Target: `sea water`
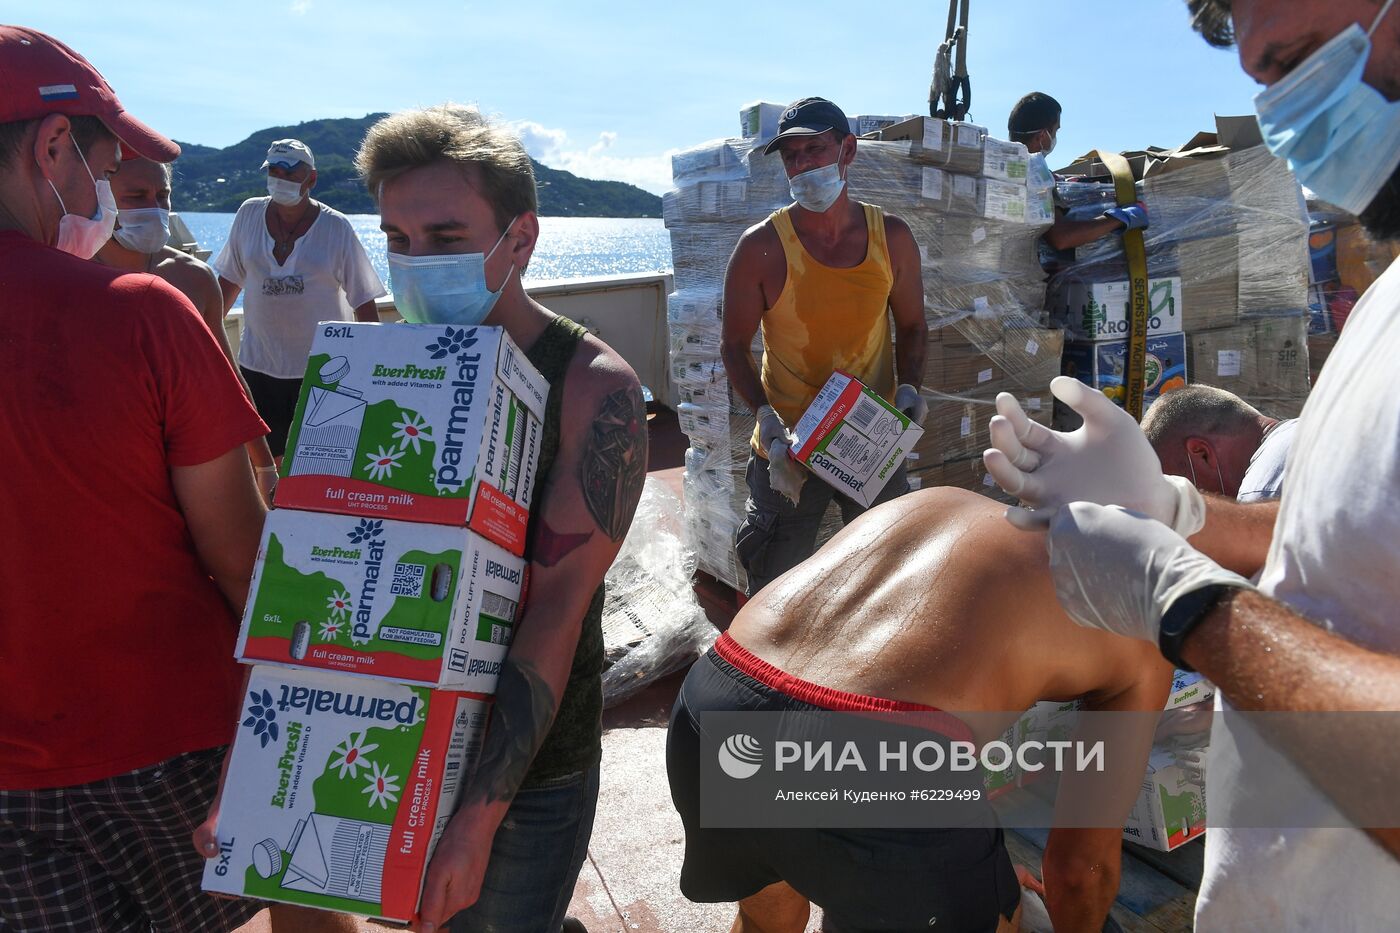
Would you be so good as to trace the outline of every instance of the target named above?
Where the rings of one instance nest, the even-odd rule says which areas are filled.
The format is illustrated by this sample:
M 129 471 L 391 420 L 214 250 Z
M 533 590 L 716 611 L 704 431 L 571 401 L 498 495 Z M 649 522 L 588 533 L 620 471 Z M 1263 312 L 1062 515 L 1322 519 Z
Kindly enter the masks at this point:
M 660 218 L 602 218 L 542 217 L 538 244 L 524 278 L 527 282 L 622 274 L 670 271 L 672 265 L 669 236 Z M 229 213 L 181 212 L 181 216 L 202 247 L 211 251 L 211 258 L 216 257 L 226 241 L 235 214 Z M 368 214 L 347 215 L 382 281 L 389 286 L 385 236 L 379 229 L 379 216 Z M 241 307 L 241 297 L 235 307 Z

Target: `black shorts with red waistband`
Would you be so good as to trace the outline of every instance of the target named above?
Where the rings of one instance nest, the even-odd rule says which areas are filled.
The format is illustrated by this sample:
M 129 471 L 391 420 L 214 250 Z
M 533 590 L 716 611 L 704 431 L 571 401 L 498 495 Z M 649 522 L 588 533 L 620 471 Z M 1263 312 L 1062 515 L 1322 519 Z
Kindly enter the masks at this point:
M 674 706 L 668 735 L 667 766 L 672 798 L 685 827 L 685 851 L 680 886 L 687 899 L 698 902 L 732 902 L 746 898 L 775 883 L 785 882 L 824 911 L 824 929 L 839 933 L 883 930 L 994 931 L 1002 917 L 1011 918 L 1020 899 L 1019 885 L 999 827 L 989 813 L 988 825 L 971 828 L 871 829 L 810 828 L 718 828 L 701 826 L 699 785 L 701 736 L 698 714 L 714 711 L 787 711 L 914 712 L 937 714 L 938 728 L 953 738 L 971 738 L 963 722 L 931 707 L 834 690 L 796 678 L 762 661 L 725 634 L 690 670 Z

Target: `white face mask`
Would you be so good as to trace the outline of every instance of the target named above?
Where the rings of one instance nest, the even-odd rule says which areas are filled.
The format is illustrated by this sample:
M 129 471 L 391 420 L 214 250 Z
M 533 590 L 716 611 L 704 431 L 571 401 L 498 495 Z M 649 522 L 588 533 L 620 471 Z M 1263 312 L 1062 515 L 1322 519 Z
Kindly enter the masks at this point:
M 485 276 L 485 263 L 504 240 L 518 216 L 511 221 L 488 253 L 451 254 L 416 256 L 388 253 L 393 300 L 404 319 L 411 323 L 432 323 L 471 326 L 480 324 L 493 308 L 515 270 L 513 263 L 500 286 L 494 291 L 489 289 Z
M 845 186 L 845 180 L 841 177 L 839 156 L 837 162 L 804 172 L 790 178 L 790 192 L 794 200 L 804 209 L 817 213 L 823 213 L 832 206 Z
M 301 183 L 268 175 L 267 182 L 267 188 L 273 201 L 284 206 L 293 206 L 300 202 L 303 198 Z
M 77 143 L 74 139 L 73 144 L 94 186 L 97 202 L 97 213 L 91 218 L 68 213 L 62 198 L 52 180 L 49 184 L 59 202 L 63 214 L 60 221 L 56 248 L 84 260 L 91 259 L 111 237 L 116 220 L 117 210 L 115 199 L 108 180 L 95 180 Z
M 1057 133 L 1050 133 L 1048 136 L 1048 143 L 1041 151 L 1042 156 L 1049 156 L 1055 149 L 1057 142 Z
M 169 223 L 170 211 L 163 208 L 146 208 L 144 209 L 121 209 L 118 213 L 118 220 L 121 226 L 113 231 L 113 235 L 119 244 L 128 249 L 139 253 L 150 254 L 158 252 L 165 244 L 169 238 Z

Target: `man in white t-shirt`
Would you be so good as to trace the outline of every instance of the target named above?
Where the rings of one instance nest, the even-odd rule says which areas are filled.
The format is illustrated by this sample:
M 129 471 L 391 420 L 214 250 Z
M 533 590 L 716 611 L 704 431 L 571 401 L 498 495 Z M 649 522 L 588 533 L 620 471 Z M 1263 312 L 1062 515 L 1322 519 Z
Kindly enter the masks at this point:
M 264 163 L 270 197 L 251 198 L 240 206 L 223 249 L 213 261 L 227 314 L 241 292 L 244 296 L 244 316 L 238 362 L 260 415 L 269 427 L 268 442 L 275 457 L 282 457 L 317 322 L 328 320 L 378 321 L 374 300 L 388 294 L 346 216 L 309 197 L 317 179 L 313 151 L 298 139 L 283 139 L 271 144 Z
M 1057 378 L 1051 391 L 1085 415 L 1085 428 L 1063 435 L 1030 423 L 1011 398 L 999 399 L 986 465 L 1004 488 L 1036 509 L 1008 513 L 1015 523 L 1049 528 L 1051 563 L 1061 604 L 1079 623 L 1156 643 L 1165 655 L 1208 676 L 1236 711 L 1400 711 L 1400 514 L 1394 492 L 1400 482 L 1400 393 L 1394 392 L 1393 363 L 1400 355 L 1400 267 L 1392 266 L 1359 301 L 1299 420 L 1275 527 L 1259 520 L 1272 506 L 1202 498 L 1187 481 L 1166 477 L 1140 429 L 1101 394 Z M 1375 793 L 1400 770 L 1395 717 L 1341 718 L 1311 733 L 1328 743 L 1321 756 L 1298 732 L 1298 716 L 1276 717 L 1264 734 L 1269 750 L 1236 717 L 1215 723 L 1208 791 L 1212 824 L 1196 919 L 1198 930 L 1394 930 L 1400 919 L 1400 822 L 1388 812 L 1395 794 Z M 1267 88 L 1255 99 L 1264 140 L 1318 196 L 1358 215 L 1375 237 L 1400 236 L 1400 53 L 1400 19 L 1389 0 L 1188 0 L 1196 27 L 1215 45 L 1238 41 L 1243 67 Z M 1271 829 L 1235 820 L 1295 763 L 1312 785 Z M 1271 541 L 1258 587 L 1224 567 L 1245 572 L 1262 541 Z M 1220 750 L 1253 745 L 1253 755 L 1222 756 Z

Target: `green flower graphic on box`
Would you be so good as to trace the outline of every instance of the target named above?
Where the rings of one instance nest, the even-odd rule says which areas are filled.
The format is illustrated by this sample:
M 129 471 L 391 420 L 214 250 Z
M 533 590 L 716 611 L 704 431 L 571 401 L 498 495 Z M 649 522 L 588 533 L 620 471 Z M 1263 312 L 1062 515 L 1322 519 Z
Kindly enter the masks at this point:
M 361 391 L 340 382 L 349 375 L 350 365 L 345 358 L 316 353 L 309 358 L 306 378 L 286 447 L 295 457 L 291 472 L 342 476 L 372 482 L 383 482 L 403 491 L 440 496 L 467 497 L 472 489 L 470 481 L 455 486 L 439 484 L 434 430 L 421 413 L 392 399 L 366 403 Z M 421 369 L 408 364 L 403 369 L 412 370 L 411 379 L 444 382 L 447 368 Z
M 335 748 L 311 786 L 313 809 L 297 822 L 286 840 L 266 839 L 256 843 L 244 879 L 246 896 L 287 900 L 288 891 L 298 891 L 297 901 L 330 909 L 364 912 L 366 903 L 378 905 L 382 897 L 382 870 L 391 833 L 392 819 L 421 741 L 425 704 L 419 704 L 415 724 L 391 728 L 372 728 L 350 733 Z M 425 701 L 427 690 L 414 690 Z
M 329 541 L 309 547 L 309 560 L 329 566 L 346 565 L 350 572 L 343 578 L 330 576 L 326 571 L 301 569 L 288 561 L 281 536 L 270 531 L 248 626 L 249 638 L 269 637 L 290 639 L 293 652 L 309 643 L 351 645 L 366 651 L 388 650 L 413 658 L 430 659 L 440 657 L 451 621 L 451 595 L 462 558 L 460 550 L 425 551 L 411 548 L 391 558 L 384 552 L 383 521 L 357 520 L 344 545 Z M 377 564 L 373 589 L 360 579 L 357 595 L 346 581 L 361 574 L 365 562 Z M 316 620 L 316 637 L 297 633 L 294 628 L 309 624 Z M 385 595 L 390 599 L 387 611 L 379 610 Z M 411 640 L 403 634 L 412 631 Z

